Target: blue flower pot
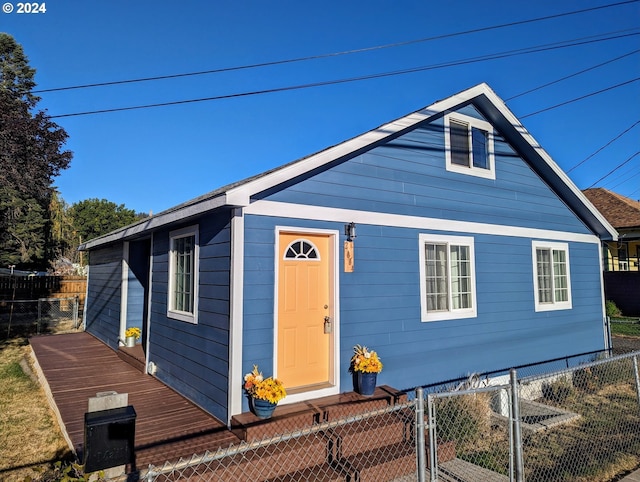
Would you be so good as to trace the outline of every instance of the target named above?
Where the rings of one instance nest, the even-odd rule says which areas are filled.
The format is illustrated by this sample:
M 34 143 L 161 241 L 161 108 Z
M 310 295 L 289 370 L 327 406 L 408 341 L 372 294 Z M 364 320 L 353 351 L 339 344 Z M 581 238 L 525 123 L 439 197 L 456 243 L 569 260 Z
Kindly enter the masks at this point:
M 267 419 L 271 417 L 278 403 L 272 403 L 268 401 L 260 399 L 252 398 L 253 411 L 256 416 L 261 419 Z
M 377 373 L 373 373 L 357 372 L 357 377 L 358 393 L 364 396 L 372 396 L 374 392 L 376 387 L 377 377 Z

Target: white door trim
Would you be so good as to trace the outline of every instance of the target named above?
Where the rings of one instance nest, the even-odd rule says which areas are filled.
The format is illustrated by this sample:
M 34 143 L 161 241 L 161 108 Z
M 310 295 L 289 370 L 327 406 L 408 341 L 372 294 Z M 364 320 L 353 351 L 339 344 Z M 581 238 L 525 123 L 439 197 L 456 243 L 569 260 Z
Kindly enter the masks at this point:
M 329 276 L 330 284 L 329 289 L 332 306 L 330 314 L 333 324 L 331 350 L 329 355 L 332 366 L 330 370 L 330 387 L 326 388 L 288 395 L 279 403 L 284 404 L 313 399 L 340 393 L 340 322 L 339 315 L 340 311 L 339 300 L 339 255 L 338 246 L 340 234 L 338 230 L 319 229 L 290 226 L 275 226 L 274 258 L 274 301 L 273 324 L 274 328 L 273 339 L 273 373 L 277 378 L 278 330 L 278 299 L 280 234 L 285 233 L 329 235 L 329 254 L 330 258 L 329 267 Z

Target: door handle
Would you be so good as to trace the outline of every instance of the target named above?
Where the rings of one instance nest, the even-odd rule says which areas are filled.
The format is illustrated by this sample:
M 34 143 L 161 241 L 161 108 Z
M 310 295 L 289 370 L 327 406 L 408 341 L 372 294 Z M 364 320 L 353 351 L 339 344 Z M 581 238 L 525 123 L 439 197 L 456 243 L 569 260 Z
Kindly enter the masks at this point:
M 327 334 L 331 334 L 332 332 L 332 324 L 331 320 L 329 316 L 325 316 L 324 319 L 324 333 Z

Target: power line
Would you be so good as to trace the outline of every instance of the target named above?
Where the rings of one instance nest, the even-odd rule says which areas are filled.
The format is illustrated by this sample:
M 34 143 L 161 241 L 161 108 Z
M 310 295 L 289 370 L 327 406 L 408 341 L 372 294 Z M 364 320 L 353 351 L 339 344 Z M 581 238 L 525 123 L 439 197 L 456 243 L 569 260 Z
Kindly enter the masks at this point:
M 632 129 L 637 125 L 640 124 L 640 121 L 636 121 L 636 122 L 608 142 L 586 158 L 565 172 L 568 174 L 569 173 L 593 157 L 610 145 L 614 142 Z
M 518 94 L 508 98 L 504 101 L 509 101 L 555 84 L 598 68 L 622 59 L 637 53 L 640 52 L 640 49 L 636 49 L 636 50 L 615 58 L 596 65 L 550 82 L 541 85 Z
M 640 154 L 640 151 L 637 151 L 637 152 L 617 166 L 617 167 L 612 170 L 604 176 L 599 179 L 589 186 L 587 189 L 589 189 L 593 187 L 601 181 L 626 164 L 632 160 L 635 157 Z
M 628 170 L 622 173 L 616 178 L 604 183 L 605 186 L 621 178 L 621 177 L 625 177 L 624 179 L 609 188 L 613 190 L 617 187 L 629 181 L 635 177 L 640 176 L 640 172 L 637 171 L 637 167 L 632 165 Z M 635 171 L 635 174 L 628 177 L 626 177 L 627 175 Z
M 520 119 L 526 118 L 532 116 L 572 103 L 582 100 L 589 97 L 594 96 L 614 89 L 639 81 L 640 77 L 629 80 L 619 84 L 612 86 L 569 100 L 525 115 L 519 116 Z
M 367 80 L 419 72 L 469 64 L 490 60 L 495 60 L 509 57 L 583 45 L 610 40 L 640 35 L 640 33 L 630 33 L 595 39 L 593 37 L 600 37 L 605 34 L 577 39 L 514 50 L 472 58 L 432 65 L 347 78 L 330 80 L 297 85 L 208 97 L 141 105 L 97 110 L 65 114 L 53 115 L 49 118 L 58 118 L 117 112 L 185 104 L 251 96 L 288 91 Z
M 33 93 L 43 93 L 79 89 L 161 80 L 218 73 L 272 66 L 340 56 L 371 51 L 392 48 L 438 40 L 510 27 L 543 21 L 600 10 L 638 2 L 639 0 L 627 0 L 625 1 L 557 14 L 473 29 L 423 38 L 375 46 L 317 55 L 237 66 L 202 71 L 132 79 L 118 81 L 104 82 L 48 89 L 34 90 Z

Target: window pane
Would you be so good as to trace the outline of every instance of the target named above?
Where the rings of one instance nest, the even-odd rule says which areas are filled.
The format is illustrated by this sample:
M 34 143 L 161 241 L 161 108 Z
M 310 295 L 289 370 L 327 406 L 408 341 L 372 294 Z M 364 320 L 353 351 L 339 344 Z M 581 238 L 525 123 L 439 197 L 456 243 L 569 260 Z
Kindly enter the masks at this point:
M 540 303 L 552 303 L 553 301 L 551 270 L 551 257 L 549 249 L 536 249 L 538 285 L 538 295 Z
M 173 308 L 176 310 L 192 313 L 194 304 L 194 258 L 195 236 L 189 236 L 174 240 L 174 251 L 173 255 L 174 269 L 174 279 Z
M 470 149 L 469 148 L 469 143 L 468 126 L 467 124 L 451 120 L 449 124 L 450 132 L 451 163 L 455 164 L 470 167 L 469 156 Z
M 427 311 L 446 311 L 449 309 L 448 302 L 448 278 L 446 245 L 432 244 L 425 244 L 426 281 L 426 287 Z
M 452 303 L 452 309 L 465 309 L 471 307 L 471 294 L 470 265 L 469 246 L 452 246 L 450 247 L 451 259 L 451 281 Z
M 561 302 L 568 301 L 568 288 L 567 277 L 566 254 L 564 250 L 553 250 L 553 257 L 554 285 L 555 302 Z
M 471 128 L 472 141 L 473 167 L 476 167 L 485 169 L 489 169 L 488 160 L 488 147 L 487 132 L 477 128 Z

